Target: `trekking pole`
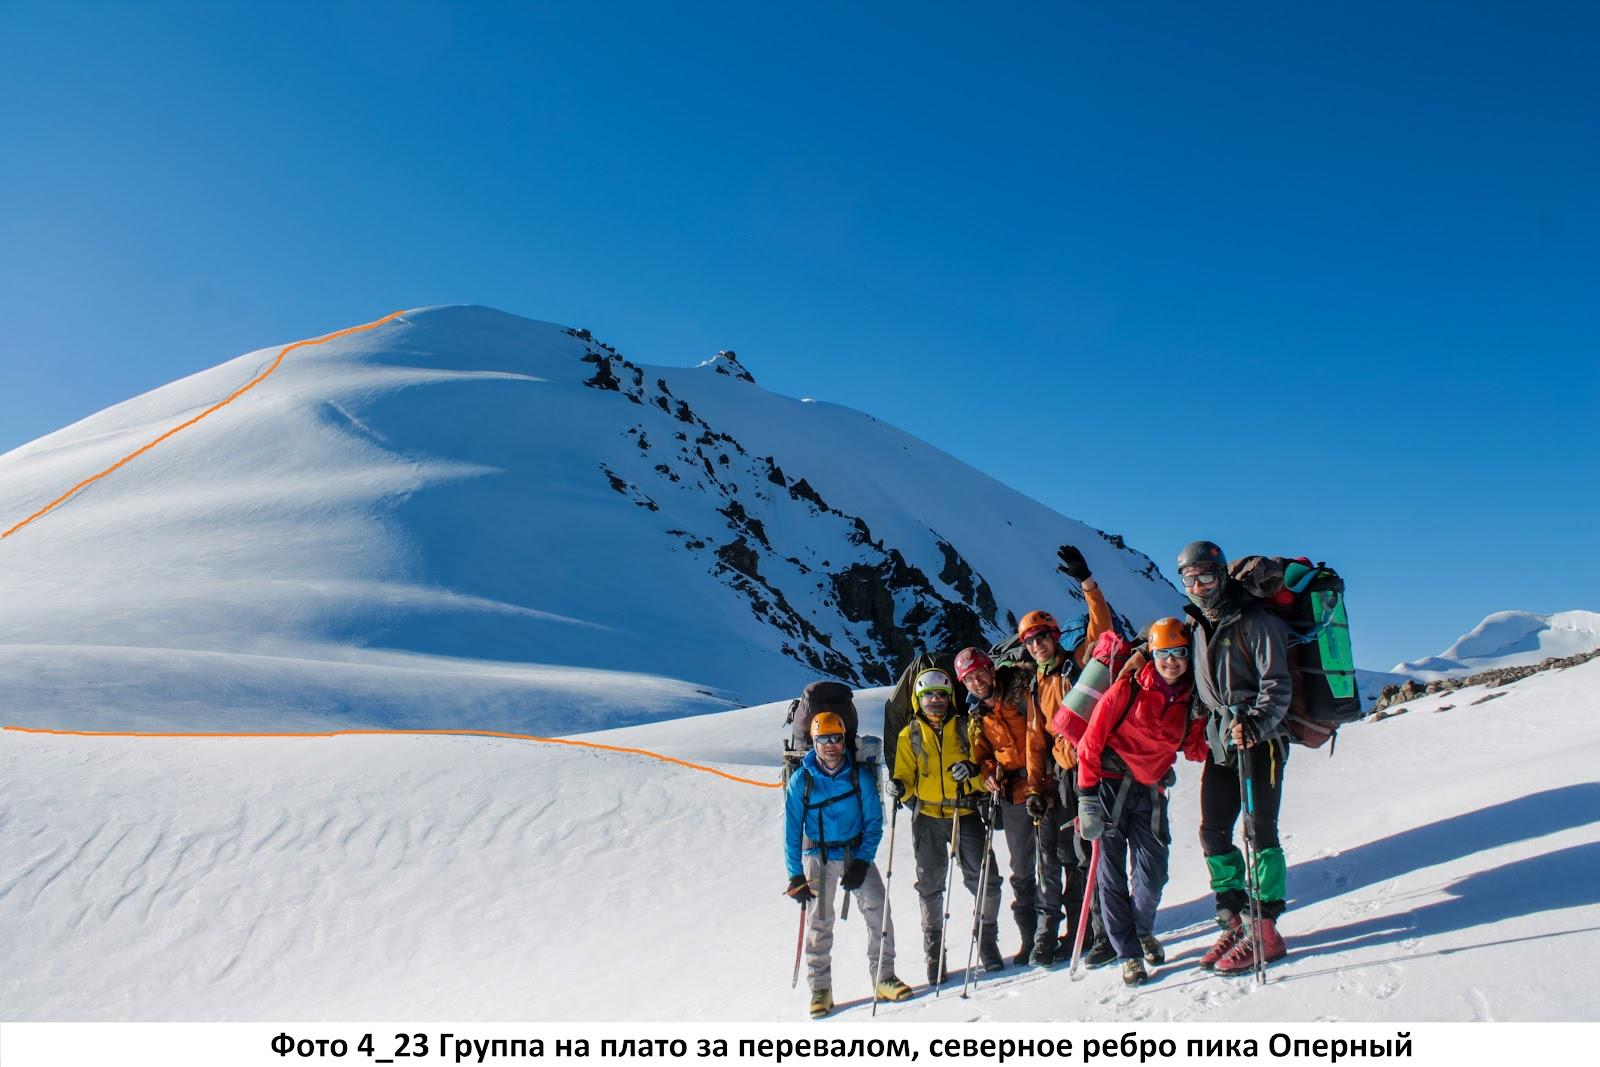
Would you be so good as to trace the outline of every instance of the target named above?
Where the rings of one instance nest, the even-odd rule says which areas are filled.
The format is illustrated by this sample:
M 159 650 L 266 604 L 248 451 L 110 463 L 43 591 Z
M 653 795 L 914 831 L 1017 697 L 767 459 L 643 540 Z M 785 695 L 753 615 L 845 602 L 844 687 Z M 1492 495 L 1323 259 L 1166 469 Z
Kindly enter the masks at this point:
M 1259 884 L 1256 868 L 1256 847 L 1254 825 L 1253 781 L 1249 748 L 1238 748 L 1241 802 L 1244 813 L 1244 832 L 1247 890 L 1249 895 L 1250 915 L 1250 935 L 1256 984 L 1265 984 L 1264 953 L 1260 925 L 1262 917 L 1259 896 Z
M 1044 817 L 1033 819 L 1035 850 L 1036 897 L 1036 909 L 1046 898 L 1047 876 L 1051 876 L 1051 870 L 1047 865 L 1043 820 L 1052 816 L 1048 808 Z M 1054 918 L 1056 925 L 1060 923 L 1064 910 L 1059 901 L 1059 892 L 1058 901 Z M 1040 917 L 1044 922 L 1044 929 L 1049 929 L 1050 922 L 1040 913 Z M 1037 930 L 1036 932 L 1035 947 L 1037 946 Z M 1031 964 L 1031 951 L 1029 960 Z
M 972 934 L 961 999 L 968 999 L 968 987 L 974 983 L 974 958 L 980 934 L 981 912 L 986 901 L 987 879 L 992 856 L 992 848 L 998 801 L 992 792 L 989 801 L 989 823 L 984 852 L 979 874 L 979 889 L 975 901 Z
M 1079 923 L 1075 934 L 1073 954 L 1069 970 L 1069 979 L 1078 980 L 1078 973 L 1085 933 L 1091 921 L 1091 910 L 1096 884 L 1098 865 L 1101 852 L 1101 841 L 1097 838 L 1092 844 L 1089 870 L 1085 880 L 1084 897 L 1080 912 Z
M 850 891 L 843 891 L 843 902 L 841 906 L 840 915 L 841 922 L 848 919 L 850 900 L 852 895 Z
M 796 956 L 791 988 L 797 988 L 798 980 L 800 973 L 807 913 L 807 902 L 801 901 L 799 933 L 797 939 Z
M 944 911 L 938 948 L 937 980 L 935 984 L 935 997 L 939 996 L 946 973 L 947 959 L 946 946 L 954 872 L 959 863 L 958 846 L 959 841 L 960 807 L 953 809 L 951 841 L 948 860 L 947 879 L 944 896 Z
M 897 799 L 892 809 L 889 831 L 889 846 L 884 873 L 884 894 L 882 914 L 879 933 L 879 947 L 874 974 L 874 995 L 871 1016 L 875 1017 L 879 998 L 878 987 L 883 977 L 882 972 L 884 940 L 889 914 L 889 887 L 892 877 L 896 819 L 901 806 Z

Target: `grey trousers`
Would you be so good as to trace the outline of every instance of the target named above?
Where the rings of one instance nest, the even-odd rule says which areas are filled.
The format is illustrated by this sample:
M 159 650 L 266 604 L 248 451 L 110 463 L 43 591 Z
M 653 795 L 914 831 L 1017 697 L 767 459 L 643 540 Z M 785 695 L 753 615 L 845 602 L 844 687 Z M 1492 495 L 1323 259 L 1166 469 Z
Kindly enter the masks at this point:
M 1060 916 L 1060 884 L 1047 884 L 1041 896 L 1037 874 L 1038 835 L 1032 819 L 1023 804 L 1014 804 L 1002 797 L 997 807 L 1009 854 L 1010 872 L 1009 880 L 1012 890 L 1011 909 L 1019 931 L 1030 945 L 1042 918 L 1048 924 L 1053 916 Z
M 833 945 L 835 914 L 842 902 L 842 889 L 839 884 L 846 864 L 841 858 L 823 864 L 819 856 L 805 856 L 804 862 L 805 875 L 819 898 L 811 903 L 807 922 L 806 951 L 809 988 L 813 991 L 831 988 L 831 950 Z M 886 977 L 894 973 L 895 955 L 892 921 L 888 916 L 885 885 L 874 863 L 868 870 L 862 885 L 855 892 L 855 912 L 867 928 L 867 964 L 872 986 L 876 988 L 881 924 L 882 932 L 882 975 Z
M 944 925 L 944 891 L 948 870 L 952 821 L 948 818 L 931 818 L 918 813 L 913 820 L 913 842 L 917 872 L 916 887 L 920 900 L 923 931 L 930 933 L 942 930 Z M 979 888 L 979 877 L 987 829 L 975 815 L 964 815 L 959 822 L 958 858 L 965 886 L 976 898 Z M 981 921 L 985 934 L 994 931 L 1000 901 L 1000 877 L 991 856 Z

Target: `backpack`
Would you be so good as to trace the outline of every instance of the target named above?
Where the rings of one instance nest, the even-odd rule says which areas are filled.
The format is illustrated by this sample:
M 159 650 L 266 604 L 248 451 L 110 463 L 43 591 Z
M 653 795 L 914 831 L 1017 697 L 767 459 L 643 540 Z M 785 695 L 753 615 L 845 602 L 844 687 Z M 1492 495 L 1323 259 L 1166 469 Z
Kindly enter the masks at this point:
M 1255 600 L 1288 624 L 1292 695 L 1286 725 L 1291 742 L 1316 749 L 1334 739 L 1339 725 L 1360 720 L 1364 715 L 1356 682 L 1344 597 L 1344 582 L 1333 569 L 1305 558 L 1246 556 L 1230 564 L 1229 573 Z
M 810 731 L 812 721 L 819 712 L 832 711 L 843 719 L 846 729 L 846 747 L 858 763 L 871 766 L 875 772 L 882 746 L 879 738 L 858 736 L 859 718 L 853 702 L 853 692 L 848 685 L 836 681 L 822 680 L 808 684 L 799 698 L 790 702 L 785 723 L 791 731 L 784 744 L 782 782 L 784 786 L 812 746 Z
M 894 775 L 898 738 L 913 715 L 912 692 L 916 677 L 926 670 L 942 670 L 955 682 L 954 653 L 935 652 L 919 654 L 903 669 L 889 698 L 885 701 L 883 735 L 889 742 L 884 747 L 884 756 L 890 776 Z M 956 692 L 952 697 L 952 712 L 961 694 Z
M 1023 646 L 1019 635 L 1013 634 L 991 647 L 990 655 L 997 669 L 1006 666 L 1026 666 L 1031 672 L 1034 668 L 1034 661 Z M 1070 651 L 1076 649 L 1086 636 L 1089 622 L 1087 614 L 1081 614 L 1063 624 L 1059 642 L 1062 648 Z
M 1070 736 L 1067 727 L 1069 717 L 1079 718 L 1086 725 L 1100 699 L 1120 675 L 1134 652 L 1134 646 L 1115 629 L 1102 633 L 1097 639 L 1089 661 L 1076 677 L 1061 706 L 1054 714 L 1051 725 L 1058 736 Z

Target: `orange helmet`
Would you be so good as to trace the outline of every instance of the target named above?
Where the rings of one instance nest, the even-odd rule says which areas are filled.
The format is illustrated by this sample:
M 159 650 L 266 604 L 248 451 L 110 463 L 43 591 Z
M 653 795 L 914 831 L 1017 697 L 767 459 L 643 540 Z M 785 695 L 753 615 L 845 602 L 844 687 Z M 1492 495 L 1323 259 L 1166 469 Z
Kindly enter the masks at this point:
M 1041 610 L 1034 610 L 1024 615 L 1018 626 L 1018 639 L 1025 639 L 1033 630 L 1046 629 L 1059 637 L 1060 627 L 1056 619 L 1051 613 Z
M 1150 625 L 1148 633 L 1148 645 L 1151 650 L 1184 647 L 1189 645 L 1189 632 L 1187 626 L 1179 619 L 1172 617 L 1165 617 L 1154 622 Z
M 842 717 L 833 712 L 823 711 L 815 715 L 811 722 L 810 735 L 813 740 L 819 736 L 831 734 L 844 735 L 848 732 Z

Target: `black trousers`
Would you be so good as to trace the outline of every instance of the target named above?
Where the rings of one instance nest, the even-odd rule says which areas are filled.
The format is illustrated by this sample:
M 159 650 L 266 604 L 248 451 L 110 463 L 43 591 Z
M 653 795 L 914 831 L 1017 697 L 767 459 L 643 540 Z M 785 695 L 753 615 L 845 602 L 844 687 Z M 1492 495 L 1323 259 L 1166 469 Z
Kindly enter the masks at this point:
M 1075 771 L 1062 770 L 1058 765 L 1055 769 L 1057 788 L 1056 802 L 1041 821 L 1038 834 L 1038 845 L 1042 900 L 1041 917 L 1047 928 L 1055 926 L 1066 916 L 1061 929 L 1075 935 L 1081 913 L 1092 855 L 1092 845 L 1076 834 L 1075 823 L 1077 808 Z M 1091 897 L 1091 926 L 1084 942 L 1088 945 L 1105 938 L 1097 893 Z M 1051 901 L 1059 901 L 1058 907 L 1047 907 Z
M 1227 865 L 1220 865 L 1216 860 L 1240 854 L 1232 835 L 1243 808 L 1237 752 L 1233 752 L 1230 764 L 1218 764 L 1208 758 L 1202 769 L 1200 842 L 1211 869 L 1218 907 L 1242 915 L 1249 907 L 1247 890 L 1234 885 L 1219 887 L 1216 882 Z M 1288 746 L 1282 739 L 1256 744 L 1249 751 L 1251 789 L 1253 796 L 1253 817 L 1248 821 L 1255 851 L 1276 850 L 1274 862 L 1281 871 L 1281 850 L 1278 826 Z M 1276 918 L 1284 907 L 1281 899 L 1261 901 L 1268 918 Z M 1242 876 L 1244 860 L 1239 856 L 1236 867 Z

